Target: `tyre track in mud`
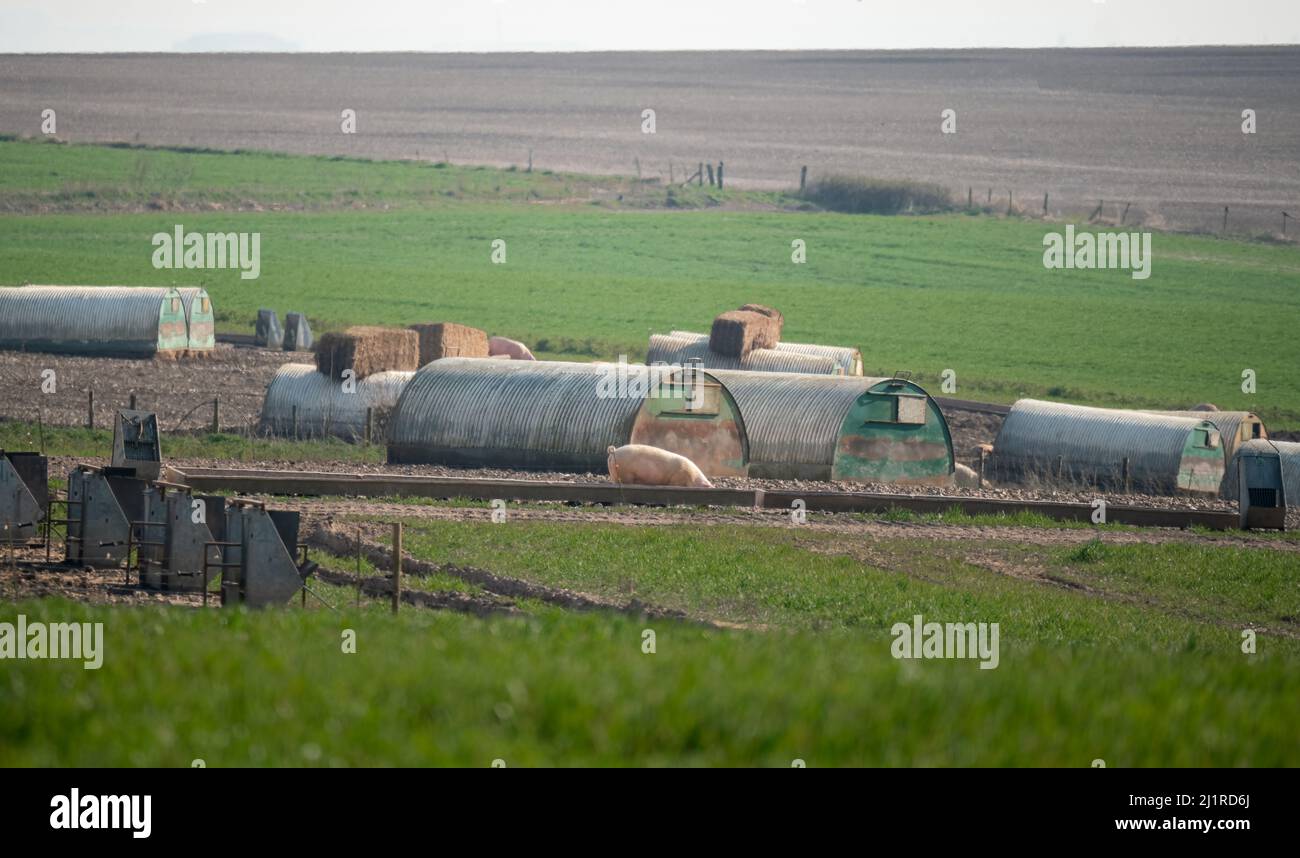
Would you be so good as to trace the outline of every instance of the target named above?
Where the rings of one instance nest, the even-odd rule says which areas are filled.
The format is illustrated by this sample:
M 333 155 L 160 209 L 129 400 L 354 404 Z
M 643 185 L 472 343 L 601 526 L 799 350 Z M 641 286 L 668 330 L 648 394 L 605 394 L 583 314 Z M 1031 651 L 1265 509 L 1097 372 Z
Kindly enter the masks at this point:
M 718 629 L 765 630 L 762 626 L 735 623 L 695 616 L 681 610 L 659 607 L 633 599 L 623 602 L 596 595 L 540 584 L 474 567 L 434 563 L 417 558 L 403 550 L 403 575 L 427 576 L 435 574 L 449 575 L 479 587 L 494 596 L 509 599 L 533 599 L 571 611 L 606 611 L 649 620 L 670 620 L 692 623 Z M 330 521 L 316 521 L 307 531 L 304 541 L 313 548 L 322 549 L 340 558 L 356 556 L 358 532 Z M 378 569 L 391 564 L 392 550 L 372 537 L 382 524 L 362 529 L 361 555 Z M 377 593 L 391 595 L 392 583 L 380 577 L 362 578 L 375 583 L 372 587 Z M 357 581 L 355 576 L 342 572 L 354 587 Z M 500 608 L 513 607 L 513 602 L 497 602 Z

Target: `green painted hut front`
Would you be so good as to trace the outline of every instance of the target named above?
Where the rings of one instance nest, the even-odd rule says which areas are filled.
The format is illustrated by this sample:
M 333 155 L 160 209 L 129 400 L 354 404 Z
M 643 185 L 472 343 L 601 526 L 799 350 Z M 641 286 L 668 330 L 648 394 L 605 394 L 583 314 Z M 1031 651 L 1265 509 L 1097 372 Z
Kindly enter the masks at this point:
M 777 479 L 805 479 L 877 483 L 950 485 L 955 465 L 950 432 L 942 412 L 925 390 L 911 381 L 895 378 L 844 377 L 718 369 L 709 371 L 730 393 L 738 405 L 749 440 L 750 476 Z

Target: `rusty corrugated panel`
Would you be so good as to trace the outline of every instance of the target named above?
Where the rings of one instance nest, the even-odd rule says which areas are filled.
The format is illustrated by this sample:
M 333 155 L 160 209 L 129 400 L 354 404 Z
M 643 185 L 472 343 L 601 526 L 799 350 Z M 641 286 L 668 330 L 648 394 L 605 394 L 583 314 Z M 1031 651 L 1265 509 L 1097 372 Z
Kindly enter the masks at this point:
M 863 367 L 861 354 L 857 348 L 812 344 L 793 343 L 781 341 L 772 350 L 780 352 L 788 352 L 828 358 L 843 370 L 841 374 L 851 376 L 863 376 Z M 689 338 L 696 341 L 708 342 L 710 335 L 684 331 L 674 330 L 669 332 L 668 336 L 676 338 Z M 760 367 L 736 367 L 747 369 L 763 369 Z
M 739 407 L 749 441 L 751 475 L 787 479 L 838 479 L 869 482 L 946 484 L 950 480 L 954 465 L 949 429 L 937 404 L 918 386 L 906 380 L 857 377 L 844 378 L 813 375 L 727 370 L 710 371 L 726 387 Z M 917 405 L 917 413 L 909 415 L 911 404 Z
M 277 435 L 290 435 L 294 432 L 293 409 L 297 406 L 299 438 L 336 437 L 355 441 L 365 437 L 367 408 L 373 409 L 377 432 L 382 436 L 384 427 L 405 386 L 414 377 L 414 372 L 393 371 L 377 373 L 356 381 L 354 391 L 345 393 L 342 383 L 322 375 L 312 364 L 286 364 L 277 371 L 266 391 L 261 417 L 263 429 Z
M 186 342 L 184 314 L 179 295 L 175 290 L 161 287 L 138 287 L 26 286 L 0 289 L 0 347 L 36 351 L 120 355 L 151 355 L 157 352 L 184 349 Z
M 1213 423 L 1202 419 L 1137 411 L 1097 408 L 1025 399 L 1014 403 L 996 439 L 993 467 L 998 478 L 1017 479 L 1030 476 L 1052 482 L 1080 483 L 1114 489 L 1123 485 L 1123 460 L 1128 458 L 1130 482 L 1135 490 L 1169 495 L 1181 490 L 1218 493 L 1225 467 L 1222 442 L 1214 450 L 1197 446 L 1195 432 L 1205 427 L 1216 429 Z
M 709 350 L 707 337 L 697 341 L 694 336 L 656 335 L 651 336 L 647 359 L 648 364 L 684 365 L 698 358 L 702 367 L 754 371 L 817 374 L 824 375 L 843 375 L 835 361 L 827 357 L 768 349 L 754 349 L 742 359 L 718 354 Z

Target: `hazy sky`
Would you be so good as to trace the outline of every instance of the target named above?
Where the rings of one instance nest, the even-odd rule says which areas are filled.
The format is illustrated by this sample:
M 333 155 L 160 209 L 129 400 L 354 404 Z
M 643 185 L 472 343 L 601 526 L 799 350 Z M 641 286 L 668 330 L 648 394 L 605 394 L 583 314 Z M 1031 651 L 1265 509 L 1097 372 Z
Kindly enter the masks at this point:
M 1021 47 L 1300 43 L 1300 0 L 885 0 L 0 0 L 0 52 L 235 50 L 388 51 L 768 49 L 964 47 Z

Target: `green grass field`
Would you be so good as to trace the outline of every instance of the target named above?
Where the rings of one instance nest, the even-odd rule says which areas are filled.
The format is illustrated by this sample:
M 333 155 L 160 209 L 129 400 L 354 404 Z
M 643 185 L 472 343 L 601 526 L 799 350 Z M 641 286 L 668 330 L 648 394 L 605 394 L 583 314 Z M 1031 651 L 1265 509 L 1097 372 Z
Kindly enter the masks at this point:
M 687 623 L 596 613 L 573 614 L 525 602 L 525 617 L 488 619 L 408 609 L 395 619 L 378 600 L 354 608 L 352 591 L 318 583 L 316 590 L 337 606 L 262 612 L 92 608 L 56 601 L 7 605 L 4 617 L 105 622 L 105 665 L 96 672 L 68 662 L 11 662 L 0 675 L 0 765 L 243 765 L 488 764 L 529 765 L 792 765 L 1061 765 L 1287 765 L 1300 764 L 1300 742 L 1294 730 L 1300 686 L 1295 616 L 1300 558 L 1253 550 L 1163 546 L 1043 551 L 1038 561 L 1091 592 L 990 574 L 926 543 L 899 539 L 878 546 L 882 568 L 847 556 L 853 545 L 834 535 L 752 529 L 513 523 L 411 524 L 410 549 L 419 557 L 487 568 L 527 580 L 683 609 L 700 618 L 761 625 L 762 630 L 714 630 Z M 986 671 L 970 660 L 895 660 L 889 627 L 918 613 L 933 621 L 1000 623 L 1000 663 Z M 1260 628 L 1256 655 L 1240 652 L 1243 628 Z M 413 586 L 473 590 L 440 577 Z M 344 629 L 356 632 L 356 653 L 342 652 Z M 646 628 L 655 631 L 655 653 L 641 650 Z M 1008 545 L 993 549 L 1011 559 L 1025 549 Z
M 957 396 L 1010 401 L 1022 394 L 1089 403 L 1171 407 L 1211 401 L 1223 408 L 1252 408 L 1277 429 L 1300 429 L 1300 340 L 1293 329 L 1300 312 L 1300 250 L 1293 246 L 1157 233 L 1151 279 L 1133 281 L 1125 271 L 1048 271 L 1042 265 L 1044 231 L 1062 225 L 982 216 L 896 217 L 843 215 L 789 210 L 797 202 L 774 195 L 692 192 L 688 210 L 670 210 L 664 189 L 616 180 L 443 166 L 241 154 L 211 154 L 0 142 L 0 210 L 18 213 L 0 217 L 0 283 L 200 283 L 213 292 L 221 330 L 250 332 L 257 307 L 306 311 L 321 329 L 356 322 L 398 324 L 447 318 L 535 343 L 543 356 L 642 359 L 649 332 L 680 328 L 704 331 L 715 313 L 751 300 L 779 306 L 787 317 L 787 340 L 859 345 L 870 373 L 907 370 L 936 392 L 944 368 L 957 372 Z M 192 231 L 261 232 L 261 279 L 243 282 L 236 271 L 154 270 L 150 236 L 179 224 Z M 507 241 L 507 263 L 491 263 L 491 242 Z M 807 264 L 791 263 L 791 241 L 807 243 Z M 1245 368 L 1257 373 L 1257 393 L 1240 391 Z M 258 200 L 265 211 L 209 210 Z M 179 210 L 148 211 L 149 201 Z
M 323 600 L 260 612 L 91 606 L 54 599 L 0 603 L 0 619 L 104 622 L 104 666 L 95 672 L 66 661 L 5 661 L 0 672 L 0 766 L 237 765 L 739 765 L 897 765 L 1300 766 L 1300 554 L 1230 541 L 1125 545 L 1077 541 L 1077 530 L 1030 518 L 884 516 L 908 524 L 1017 525 L 1075 539 L 1016 542 L 988 532 L 963 540 L 927 538 L 923 527 L 900 527 L 898 538 L 870 538 L 824 528 L 770 528 L 735 519 L 703 526 L 681 509 L 670 524 L 408 519 L 407 549 L 423 561 L 480 568 L 523 581 L 682 612 L 694 621 L 646 619 L 612 611 L 568 612 L 533 598 L 518 602 L 521 615 L 484 618 L 355 600 L 353 588 L 313 582 Z M 715 313 L 754 300 L 785 311 L 788 339 L 859 345 L 871 372 L 907 369 L 937 393 L 942 369 L 957 371 L 959 397 L 1009 400 L 1026 393 L 1103 404 L 1176 406 L 1202 401 L 1260 411 L 1273 429 L 1300 429 L 1298 249 L 1290 246 L 1157 234 L 1152 278 L 1135 282 L 1124 272 L 1045 271 L 1040 260 L 1045 223 L 985 216 L 885 217 L 824 214 L 780 194 L 666 188 L 627 180 L 432 164 L 0 142 L 0 283 L 202 283 L 214 294 L 221 331 L 249 331 L 257 307 L 306 311 L 318 327 L 449 319 L 537 343 L 543 356 L 640 358 L 650 331 L 704 328 Z M 248 283 L 234 271 L 155 271 L 150 236 L 180 223 L 190 230 L 262 232 L 262 278 Z M 982 671 L 973 660 L 895 660 L 890 628 L 917 615 L 936 622 L 999 623 L 999 667 Z M 261 461 L 381 461 L 383 448 L 196 435 L 164 438 L 164 456 Z M 45 430 L 51 456 L 104 456 L 107 432 Z M 485 594 L 446 570 L 406 579 L 413 590 Z M 34 426 L 0 422 L 0 448 L 34 449 Z M 492 239 L 508 241 L 507 264 L 490 263 Z M 1240 393 L 1244 368 L 1258 372 L 1258 394 Z M 808 264 L 790 263 L 792 240 L 807 241 Z M 354 561 L 320 554 L 327 568 L 347 573 Z M 1241 651 L 1245 629 L 1258 632 L 1256 653 Z M 356 632 L 356 653 L 343 652 L 344 631 Z M 645 629 L 655 631 L 656 652 L 642 651 Z

